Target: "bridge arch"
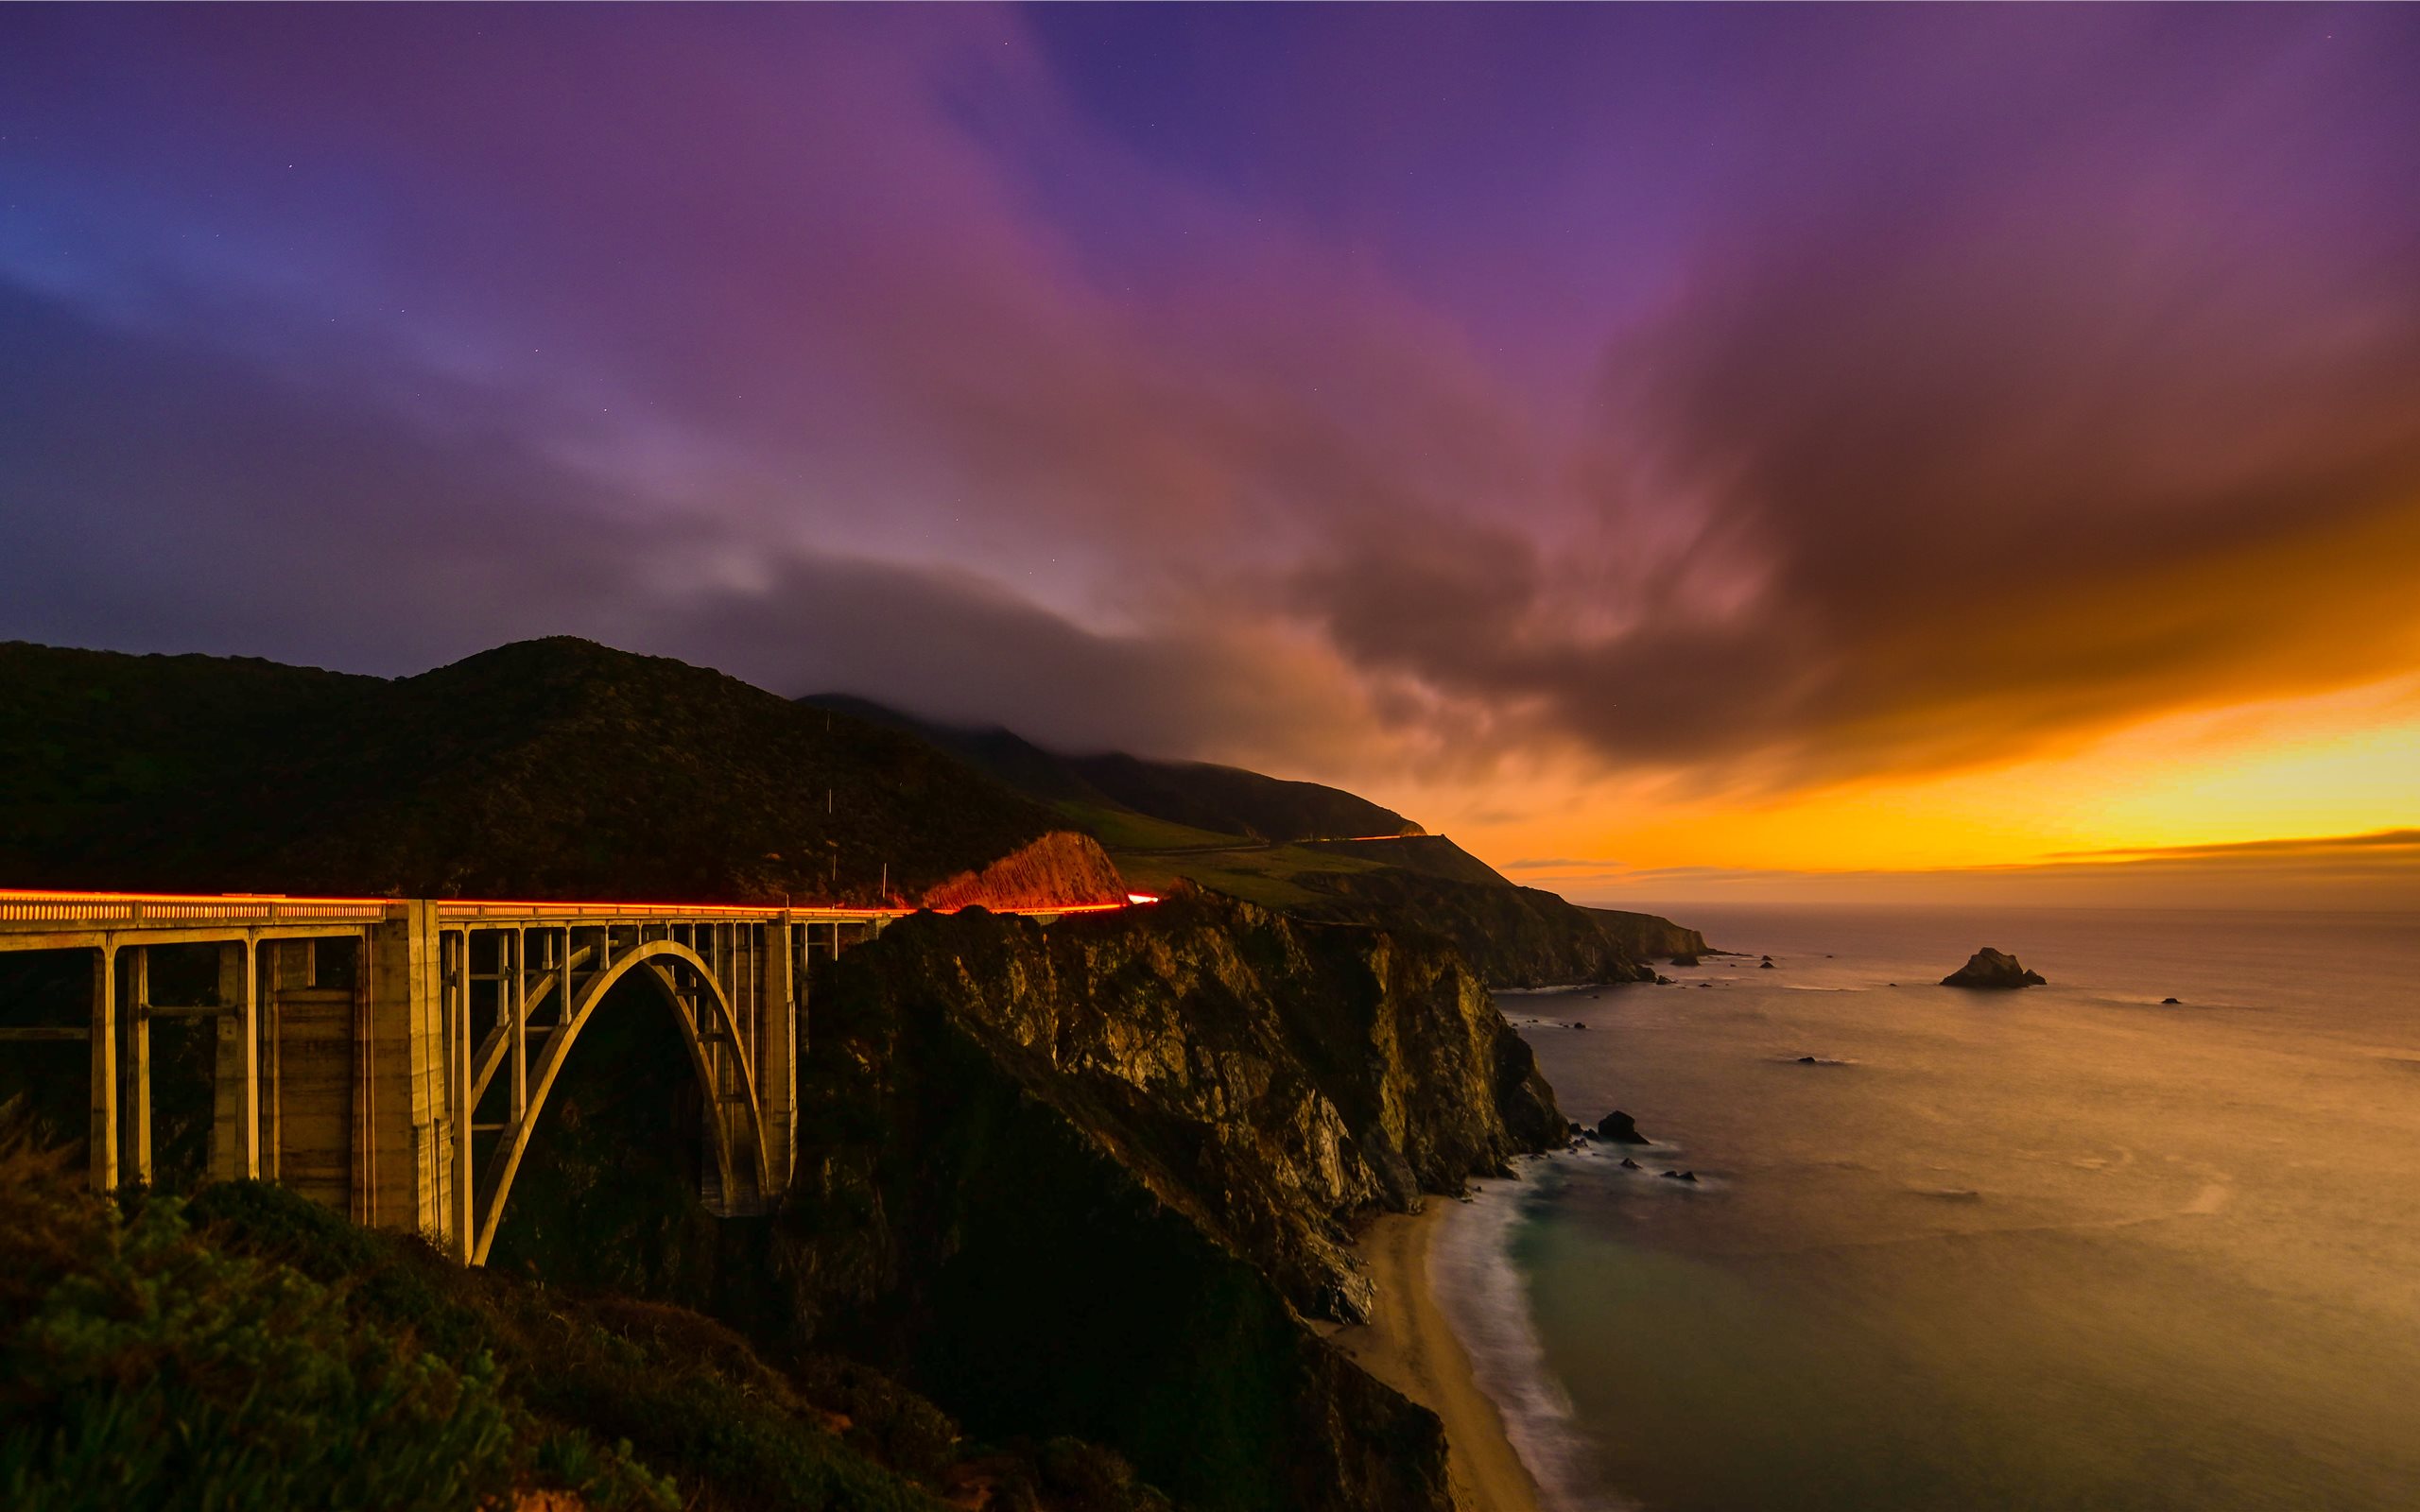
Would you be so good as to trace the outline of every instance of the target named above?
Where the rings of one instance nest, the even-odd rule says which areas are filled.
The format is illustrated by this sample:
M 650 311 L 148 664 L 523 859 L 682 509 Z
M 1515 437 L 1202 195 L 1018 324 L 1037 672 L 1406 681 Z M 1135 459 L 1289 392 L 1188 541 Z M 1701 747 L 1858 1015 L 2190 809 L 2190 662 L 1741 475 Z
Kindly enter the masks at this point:
M 733 1006 L 714 971 L 690 946 L 674 939 L 655 939 L 615 954 L 609 968 L 581 984 L 530 1070 L 528 1096 L 522 1115 L 504 1129 L 474 1208 L 477 1222 L 469 1263 L 483 1265 L 495 1238 L 519 1168 L 556 1082 L 579 1035 L 616 986 L 633 975 L 654 988 L 679 1029 L 706 1104 L 717 1173 L 726 1197 L 747 1185 L 762 1193 L 768 1186 L 767 1132 L 755 1075 Z M 725 1116 L 724 1080 L 736 1080 L 744 1106 L 737 1120 Z M 732 1056 L 735 1076 L 718 1076 L 715 1051 Z

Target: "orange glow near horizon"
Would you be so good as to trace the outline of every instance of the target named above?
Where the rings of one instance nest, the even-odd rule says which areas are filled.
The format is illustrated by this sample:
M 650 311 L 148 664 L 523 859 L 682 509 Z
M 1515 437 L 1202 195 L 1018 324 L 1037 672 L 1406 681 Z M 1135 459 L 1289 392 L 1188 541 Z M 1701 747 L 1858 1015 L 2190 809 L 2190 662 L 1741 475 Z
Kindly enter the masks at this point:
M 1524 812 L 1488 812 L 1489 791 L 1457 814 L 1451 793 L 1423 795 L 1458 842 L 1513 879 L 1584 900 L 1755 896 L 1817 900 L 1842 894 L 1845 877 L 1868 892 L 1891 877 L 1938 889 L 1945 902 L 1994 891 L 2011 871 L 2080 876 L 2082 867 L 2137 854 L 2289 839 L 2331 839 L 2420 827 L 2420 676 L 2333 694 L 2172 713 L 2117 730 L 2069 750 L 1956 772 L 1877 778 L 1749 800 L 1720 797 L 1671 799 L 1646 783 L 1533 785 Z M 2371 846 L 2345 853 L 2341 898 L 2364 897 L 2363 876 L 2374 872 L 2379 906 L 2406 906 L 2420 896 L 2408 854 Z M 2144 904 L 2209 894 L 2216 883 L 2199 873 L 2243 869 L 2241 860 L 2222 854 L 2137 876 Z

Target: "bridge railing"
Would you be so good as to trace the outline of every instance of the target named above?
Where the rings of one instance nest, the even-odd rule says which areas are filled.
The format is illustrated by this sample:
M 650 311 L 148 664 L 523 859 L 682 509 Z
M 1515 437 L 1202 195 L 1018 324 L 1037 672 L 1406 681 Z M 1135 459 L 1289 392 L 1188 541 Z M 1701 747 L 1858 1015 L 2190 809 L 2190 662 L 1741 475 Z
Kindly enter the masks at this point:
M 328 922 L 356 925 L 382 921 L 402 903 L 394 899 L 299 897 L 278 894 L 185 894 L 0 889 L 0 923 L 136 927 L 146 924 L 234 923 L 269 924 Z M 437 902 L 439 919 L 450 922 L 575 918 L 590 919 L 886 920 L 906 917 L 918 909 L 905 905 L 880 906 L 798 902 L 776 905 L 550 901 L 442 900 Z M 1113 911 L 1151 900 L 1133 894 L 1126 901 L 999 906 L 994 912 L 1048 916 Z
M 139 924 L 192 921 L 258 923 L 337 921 L 354 924 L 380 921 L 396 905 L 393 900 L 307 898 L 263 894 L 182 895 L 179 894 L 69 892 L 0 888 L 0 923 Z

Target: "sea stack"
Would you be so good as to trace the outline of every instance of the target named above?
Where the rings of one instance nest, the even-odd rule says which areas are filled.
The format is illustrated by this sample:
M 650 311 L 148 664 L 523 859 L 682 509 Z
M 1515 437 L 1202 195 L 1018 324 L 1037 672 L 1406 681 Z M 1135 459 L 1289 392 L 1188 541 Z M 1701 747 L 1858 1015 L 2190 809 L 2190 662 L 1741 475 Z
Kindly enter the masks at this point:
M 1633 1116 L 1618 1110 L 1606 1114 L 1598 1126 L 1597 1132 L 1599 1138 L 1610 1143 L 1625 1144 L 1645 1144 L 1651 1143 L 1637 1128 Z
M 1963 967 L 1943 979 L 1943 986 L 1973 988 L 2015 989 L 2037 985 L 2046 985 L 2046 979 L 2036 972 L 2026 969 L 2012 955 L 1990 947 L 1984 947 L 1977 952 Z

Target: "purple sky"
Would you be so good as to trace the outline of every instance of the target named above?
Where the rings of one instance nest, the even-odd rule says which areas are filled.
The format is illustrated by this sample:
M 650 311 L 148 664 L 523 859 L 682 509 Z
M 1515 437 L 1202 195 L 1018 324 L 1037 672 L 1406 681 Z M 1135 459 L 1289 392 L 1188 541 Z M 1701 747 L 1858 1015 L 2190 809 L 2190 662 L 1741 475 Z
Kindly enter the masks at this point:
M 1227 756 L 1308 775 L 1476 773 L 1506 746 L 1753 790 L 1945 768 L 2177 710 L 2356 684 L 2420 665 L 2420 11 L 2403 8 L 536 8 L 478 7 L 0 9 L 0 636 L 134 649 L 209 650 L 401 674 L 510 638 L 565 630 L 713 663 L 786 693 L 842 688 L 1063 743 Z

